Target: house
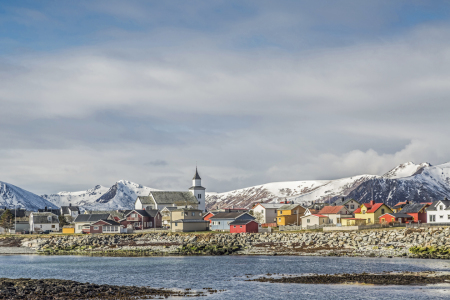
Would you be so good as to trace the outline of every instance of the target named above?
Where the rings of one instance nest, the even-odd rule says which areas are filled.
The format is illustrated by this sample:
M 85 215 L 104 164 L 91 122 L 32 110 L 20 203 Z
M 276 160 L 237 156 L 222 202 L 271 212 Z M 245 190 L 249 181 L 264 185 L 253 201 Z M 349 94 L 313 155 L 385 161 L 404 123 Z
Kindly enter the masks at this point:
M 358 208 L 359 208 L 361 204 L 355 200 L 350 198 L 346 199 L 345 198 L 341 198 L 333 203 L 332 206 L 345 206 L 345 207 L 350 213 L 351 214 Z
M 307 229 L 309 225 L 310 226 L 315 226 L 324 225 L 329 223 L 329 218 L 326 216 L 318 214 L 310 214 L 312 215 L 302 216 L 301 219 L 301 225 L 302 229 Z
M 32 212 L 29 217 L 30 231 L 35 232 L 40 232 L 48 230 L 55 231 L 59 231 L 59 220 L 58 216 L 50 212 L 41 212 L 43 213 L 36 212 Z
M 138 196 L 135 202 L 135 209 L 138 210 L 150 209 L 153 210 L 161 210 L 168 206 L 182 208 L 180 207 L 190 206 L 196 209 L 205 210 L 205 188 L 201 186 L 201 180 L 196 167 L 196 172 L 192 180 L 193 185 L 187 192 L 181 191 L 150 191 L 149 196 Z
M 108 213 L 105 213 L 101 214 L 81 214 L 76 217 L 74 221 L 75 233 L 89 233 L 90 231 L 90 225 L 103 219 L 104 220 L 111 220 L 112 218 L 110 214 Z
M 108 210 L 98 211 L 90 210 L 86 210 L 85 209 L 84 214 L 105 214 L 107 213 L 111 215 L 112 219 L 116 221 L 117 222 L 122 219 L 124 218 L 124 216 L 130 212 L 132 211 L 130 210 Z
M 203 211 L 199 209 L 185 207 L 183 208 L 179 208 L 175 210 L 171 211 L 171 223 L 170 227 L 172 232 L 183 232 L 204 231 L 209 231 L 209 222 L 204 220 L 203 219 Z
M 380 216 L 385 214 L 386 213 L 393 213 L 393 211 L 387 206 L 383 203 L 376 203 L 372 199 L 369 203 L 365 203 L 361 205 L 358 209 L 354 211 L 354 217 L 357 218 L 364 219 L 366 220 L 366 224 L 374 224 L 379 222 L 379 218 Z
M 399 202 L 395 205 L 392 207 L 393 212 L 395 213 L 399 213 L 402 209 L 404 207 L 409 204 L 409 202 L 407 199 L 406 201 L 400 202 Z
M 241 220 L 236 220 L 231 222 L 230 225 L 230 233 L 258 233 L 259 225 L 255 220 L 245 219 Z
M 319 211 L 312 208 L 306 208 L 304 214 L 305 216 L 313 214 L 318 214 Z
M 171 223 L 172 214 L 172 210 L 173 211 L 177 209 L 177 207 L 173 207 L 167 206 L 160 211 L 162 218 L 162 227 L 169 228 Z
M 406 205 L 401 209 L 401 213 L 407 214 L 413 217 L 415 222 L 423 223 L 427 223 L 427 214 L 426 209 L 432 204 L 426 203 L 410 203 Z
M 162 228 L 162 218 L 161 213 L 157 210 L 152 210 L 148 209 L 144 210 L 137 210 L 135 209 L 126 214 L 119 222 L 125 228 L 136 230 L 142 230 L 152 228 Z
M 351 212 L 343 205 L 339 205 L 341 206 L 326 206 L 321 209 L 318 214 L 321 215 L 327 216 L 329 219 L 329 223 L 334 224 L 340 224 L 342 218 L 346 218 L 351 217 L 353 216 Z
M 304 213 L 306 209 L 300 205 L 298 204 L 286 204 L 277 209 L 277 225 L 279 226 L 294 225 L 300 225 L 301 223 L 301 217 Z
M 49 212 L 54 214 L 58 216 L 61 215 L 61 209 L 59 208 L 50 208 L 46 207 L 43 209 L 38 209 L 38 212 Z
M 209 220 L 213 222 L 210 225 L 211 230 L 218 231 L 229 231 L 230 229 L 229 224 L 234 221 L 237 220 L 256 220 L 253 216 L 248 213 L 234 212 L 227 213 L 223 212 L 225 213 L 218 213 L 211 217 Z
M 231 207 L 233 208 L 222 208 L 212 209 L 209 211 L 213 213 L 226 212 L 243 212 L 241 213 L 247 212 L 250 210 L 246 208 L 237 208 Z
M 341 221 L 341 225 L 344 226 L 358 226 L 365 225 L 366 223 L 366 219 L 354 218 L 342 218 Z
M 100 233 L 122 233 L 123 231 L 123 226 L 119 223 L 115 221 L 106 219 L 102 219 L 90 225 L 90 232 L 91 234 Z
M 313 209 L 317 211 L 320 211 L 324 206 L 328 206 L 329 205 L 328 203 L 320 202 L 311 202 L 313 203 L 306 208 L 308 208 Z
M 379 223 L 381 224 L 385 224 L 393 222 L 403 223 L 407 223 L 413 221 L 414 218 L 411 216 L 407 214 L 403 213 L 388 213 L 381 215 L 379 218 Z
M 426 208 L 427 213 L 427 217 L 428 223 L 450 223 L 450 201 L 446 198 L 443 200 L 441 200 L 433 202 L 430 206 Z
M 69 223 L 71 220 L 73 220 L 80 214 L 80 210 L 78 206 L 72 206 L 71 202 L 69 205 L 70 206 L 61 206 L 60 211 L 61 209 L 60 215 L 63 215 Z
M 278 209 L 286 204 L 274 203 L 259 203 L 255 205 L 254 205 L 252 209 L 253 210 L 253 214 L 258 222 L 262 224 L 267 223 L 276 223 L 277 213 L 277 209 Z

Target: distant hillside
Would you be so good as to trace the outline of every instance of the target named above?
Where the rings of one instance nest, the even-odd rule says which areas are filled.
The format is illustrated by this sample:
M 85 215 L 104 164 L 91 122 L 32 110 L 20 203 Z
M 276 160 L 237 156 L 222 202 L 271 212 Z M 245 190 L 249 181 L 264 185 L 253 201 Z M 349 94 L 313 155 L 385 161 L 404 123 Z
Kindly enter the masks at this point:
M 275 202 L 279 200 L 292 200 L 298 203 L 308 204 L 314 201 L 331 203 L 342 197 L 350 197 L 360 202 L 366 202 L 373 199 L 378 202 L 386 202 L 389 206 L 401 201 L 408 200 L 416 202 L 429 202 L 446 197 L 450 197 L 450 163 L 434 166 L 427 163 L 416 165 L 410 161 L 394 168 L 382 176 L 370 175 L 361 175 L 335 180 L 282 182 L 270 183 L 223 193 L 207 193 L 207 208 L 211 209 L 223 207 L 249 207 L 256 202 Z

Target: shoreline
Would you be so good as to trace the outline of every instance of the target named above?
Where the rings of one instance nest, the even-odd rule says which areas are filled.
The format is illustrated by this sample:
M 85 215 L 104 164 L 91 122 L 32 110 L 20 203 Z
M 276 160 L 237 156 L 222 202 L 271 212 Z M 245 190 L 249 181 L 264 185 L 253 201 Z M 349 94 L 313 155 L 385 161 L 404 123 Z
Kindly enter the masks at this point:
M 288 256 L 386 257 L 450 259 L 450 227 L 439 227 L 427 229 L 400 229 L 326 233 L 322 232 L 281 232 L 252 234 L 248 233 L 235 234 L 223 233 L 140 233 L 126 235 L 121 234 L 77 235 L 21 236 L 8 236 L 0 237 L 0 255 L 18 255 L 22 254 L 55 255 L 112 256 L 119 257 L 150 256 L 186 256 L 219 255 L 259 255 L 272 256 L 277 255 Z

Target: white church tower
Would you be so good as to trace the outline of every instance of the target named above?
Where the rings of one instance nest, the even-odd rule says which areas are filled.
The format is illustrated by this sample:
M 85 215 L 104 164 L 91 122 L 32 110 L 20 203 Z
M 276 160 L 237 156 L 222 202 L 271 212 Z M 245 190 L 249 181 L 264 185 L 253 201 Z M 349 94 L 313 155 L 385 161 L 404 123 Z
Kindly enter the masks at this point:
M 195 174 L 193 178 L 193 186 L 189 189 L 190 191 L 196 198 L 199 202 L 198 209 L 205 211 L 205 188 L 201 186 L 201 180 L 196 167 L 196 171 Z

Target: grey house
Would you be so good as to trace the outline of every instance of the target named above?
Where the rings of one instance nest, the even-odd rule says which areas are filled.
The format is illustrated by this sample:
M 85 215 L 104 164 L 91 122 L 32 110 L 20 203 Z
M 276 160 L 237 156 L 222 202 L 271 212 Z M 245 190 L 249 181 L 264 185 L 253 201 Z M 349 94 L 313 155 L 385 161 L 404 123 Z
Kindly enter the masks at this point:
M 102 214 L 82 214 L 78 215 L 74 221 L 75 229 L 75 233 L 82 233 L 83 231 L 88 232 L 89 229 L 90 231 L 90 225 L 99 221 L 103 219 L 106 220 L 111 220 L 113 219 L 109 213 L 106 213 Z
M 230 229 L 230 223 L 237 220 L 254 220 L 255 218 L 251 215 L 248 213 L 236 212 L 232 212 L 228 213 L 222 212 L 224 213 L 217 213 L 212 217 L 210 218 L 211 224 L 211 230 L 222 231 L 229 231 Z

